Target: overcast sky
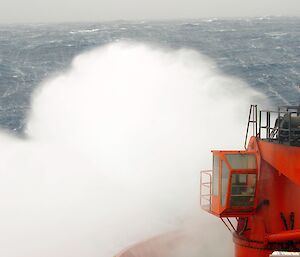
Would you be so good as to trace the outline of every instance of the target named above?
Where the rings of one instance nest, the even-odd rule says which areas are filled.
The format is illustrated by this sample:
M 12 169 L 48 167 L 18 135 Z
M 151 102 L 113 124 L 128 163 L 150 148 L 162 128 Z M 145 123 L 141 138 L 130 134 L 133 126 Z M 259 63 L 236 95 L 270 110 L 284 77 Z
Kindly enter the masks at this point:
M 268 16 L 266 15 L 300 16 L 300 0 L 0 0 L 0 23 L 29 22 L 52 22 L 85 21 L 99 21 L 129 19 L 169 19 L 192 18 L 223 17 Z

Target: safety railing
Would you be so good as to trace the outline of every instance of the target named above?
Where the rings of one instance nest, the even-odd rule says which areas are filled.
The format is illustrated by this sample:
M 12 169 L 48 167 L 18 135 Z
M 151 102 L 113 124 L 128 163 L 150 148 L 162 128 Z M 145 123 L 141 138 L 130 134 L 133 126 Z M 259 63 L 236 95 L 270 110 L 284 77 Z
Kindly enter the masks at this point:
M 200 172 L 200 205 L 203 209 L 207 210 L 211 210 L 211 204 L 212 186 L 212 170 L 204 170 Z
M 244 143 L 244 147 L 245 149 L 247 148 L 248 136 L 250 132 L 251 127 L 252 129 L 252 136 L 257 136 L 257 105 L 250 105 L 249 115 L 248 120 L 246 131 L 246 134 Z M 252 123 L 252 127 L 251 125 Z
M 267 141 L 296 146 L 300 146 L 300 106 L 280 106 L 277 111 L 261 110 L 259 113 L 259 131 L 258 135 L 260 139 L 267 140 Z
M 265 140 L 272 142 L 289 145 L 296 146 L 300 146 L 300 106 L 280 106 L 277 111 L 265 110 L 261 110 L 258 115 L 257 105 L 251 105 L 250 107 L 245 139 L 244 146 L 246 150 L 248 138 L 252 131 L 252 136 L 255 136 L 260 139 Z

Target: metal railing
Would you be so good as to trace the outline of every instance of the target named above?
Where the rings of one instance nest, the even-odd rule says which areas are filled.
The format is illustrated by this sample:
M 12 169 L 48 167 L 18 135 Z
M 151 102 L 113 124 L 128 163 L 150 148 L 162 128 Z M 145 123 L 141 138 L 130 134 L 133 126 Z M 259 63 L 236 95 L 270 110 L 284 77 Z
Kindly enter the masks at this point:
M 252 123 L 252 134 L 253 136 L 257 136 L 257 105 L 251 105 L 250 107 L 248 121 L 247 126 L 245 139 L 244 146 L 245 150 L 247 148 L 247 144 L 249 131 L 251 126 L 250 126 Z
M 277 111 L 261 110 L 259 113 L 259 131 L 258 135 L 260 139 L 267 140 L 267 141 L 296 146 L 300 146 L 300 106 L 280 106 Z
M 211 210 L 211 205 L 212 187 L 212 170 L 204 170 L 200 172 L 200 205 L 203 209 L 207 210 Z
M 260 139 L 265 140 L 272 142 L 277 143 L 295 146 L 300 146 L 300 106 L 280 106 L 277 111 L 267 110 L 260 110 L 258 116 L 257 105 L 251 105 L 250 108 L 247 126 L 245 139 L 244 146 L 246 150 L 249 135 L 252 129 L 252 135 Z

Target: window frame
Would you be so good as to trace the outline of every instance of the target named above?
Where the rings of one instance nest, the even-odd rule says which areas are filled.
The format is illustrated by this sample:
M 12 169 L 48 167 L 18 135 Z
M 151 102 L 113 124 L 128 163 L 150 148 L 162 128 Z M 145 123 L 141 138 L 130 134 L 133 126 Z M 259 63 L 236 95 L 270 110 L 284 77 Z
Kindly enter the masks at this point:
M 227 207 L 231 209 L 237 209 L 235 210 L 244 209 L 255 208 L 256 204 L 255 200 L 256 200 L 257 191 L 257 187 L 258 175 L 256 171 L 256 170 L 251 169 L 253 170 L 231 170 L 230 175 L 230 181 L 228 185 L 229 186 L 228 197 L 227 199 L 228 201 Z M 255 179 L 254 190 L 253 195 L 249 196 L 248 194 L 248 197 L 253 197 L 253 204 L 251 205 L 235 205 L 237 206 L 231 204 L 232 190 L 232 183 L 233 175 L 240 175 L 242 174 L 251 175 L 255 175 Z M 244 196 L 247 197 L 247 195 Z M 248 177 L 247 180 L 249 179 Z

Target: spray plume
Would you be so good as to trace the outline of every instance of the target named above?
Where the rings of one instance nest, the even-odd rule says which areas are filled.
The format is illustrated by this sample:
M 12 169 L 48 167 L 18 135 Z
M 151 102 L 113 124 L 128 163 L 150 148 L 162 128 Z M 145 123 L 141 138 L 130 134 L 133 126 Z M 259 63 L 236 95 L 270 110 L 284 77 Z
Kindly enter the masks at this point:
M 155 235 L 184 226 L 197 226 L 197 242 L 204 256 L 225 256 L 230 252 L 226 244 L 230 244 L 230 236 L 216 220 L 201 212 L 199 206 L 199 169 L 211 167 L 210 148 L 241 148 L 246 114 L 250 101 L 260 96 L 240 81 L 223 75 L 216 70 L 214 63 L 207 58 L 192 50 L 173 51 L 139 44 L 122 42 L 113 44 L 82 54 L 75 58 L 68 71 L 43 83 L 34 94 L 26 132 L 28 138 L 21 140 L 1 134 L 0 225 L 0 256 L 11 257 L 54 257 L 111 256 L 123 247 Z M 220 247 L 215 247 L 215 241 L 220 241 Z

